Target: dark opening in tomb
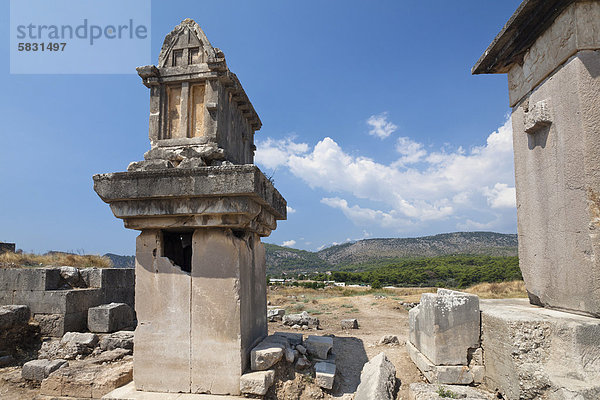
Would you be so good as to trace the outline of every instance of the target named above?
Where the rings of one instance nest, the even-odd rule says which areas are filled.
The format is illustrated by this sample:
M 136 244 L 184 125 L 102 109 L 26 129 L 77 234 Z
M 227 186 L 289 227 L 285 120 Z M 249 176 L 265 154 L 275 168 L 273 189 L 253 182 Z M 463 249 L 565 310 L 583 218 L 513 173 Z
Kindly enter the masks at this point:
M 163 231 L 163 256 L 169 258 L 172 263 L 180 267 L 185 272 L 191 272 L 192 250 L 192 232 L 183 232 Z

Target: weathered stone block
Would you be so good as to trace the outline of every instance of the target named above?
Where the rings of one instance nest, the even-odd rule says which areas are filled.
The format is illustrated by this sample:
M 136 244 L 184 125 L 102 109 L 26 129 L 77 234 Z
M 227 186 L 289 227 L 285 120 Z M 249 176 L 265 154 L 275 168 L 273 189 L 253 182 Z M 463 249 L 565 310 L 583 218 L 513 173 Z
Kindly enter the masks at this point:
M 359 327 L 358 320 L 356 319 L 346 319 L 341 321 L 341 328 L 344 329 L 358 329 Z
M 283 332 L 276 332 L 271 336 L 279 336 L 283 337 L 288 341 L 291 346 L 296 346 L 301 344 L 303 340 L 303 335 L 299 333 Z
M 68 362 L 65 360 L 55 360 L 40 359 L 36 360 L 30 361 L 23 365 L 22 372 L 22 378 L 28 380 L 41 381 L 49 376 L 53 372 L 63 366 L 67 366 Z
M 600 158 L 600 140 L 598 118 L 600 82 L 600 7 L 599 1 L 566 1 L 555 4 L 542 1 L 527 1 L 515 14 L 486 51 L 474 69 L 474 73 L 508 73 L 510 104 L 512 111 L 513 143 L 515 164 L 516 196 L 520 267 L 532 304 L 596 317 L 600 317 L 600 180 L 597 163 Z
M 100 348 L 104 351 L 108 351 L 120 348 L 123 349 L 132 350 L 134 341 L 134 331 L 119 331 L 102 337 L 99 342 Z
M 251 368 L 254 371 L 266 370 L 270 368 L 282 359 L 284 355 L 285 346 L 277 343 L 262 342 L 252 350 L 250 354 Z
M 284 315 L 285 315 L 285 309 L 279 309 L 275 308 L 277 309 L 268 309 L 267 312 L 267 319 L 271 322 L 280 321 L 282 320 Z
M 413 345 L 435 365 L 468 365 L 467 360 L 469 349 L 479 347 L 480 325 L 479 298 L 475 295 L 443 289 L 438 289 L 437 294 L 427 293 L 422 295 L 420 305 L 409 311 L 409 338 Z
M 60 275 L 60 270 L 56 268 L 4 268 L 0 270 L 0 291 L 41 291 L 58 289 L 64 281 L 62 279 Z
M 315 381 L 317 385 L 323 388 L 328 389 L 332 389 L 334 383 L 336 368 L 335 364 L 324 362 L 319 362 L 315 364 Z
M 482 341 L 485 369 L 484 385 L 490 390 L 499 391 L 507 400 L 546 398 L 599 398 L 600 392 L 600 319 L 593 318 L 532 306 L 524 299 L 511 300 L 481 300 L 482 318 Z M 564 394 L 569 393 L 569 397 L 559 397 Z
M 324 336 L 319 336 L 311 335 L 305 340 L 304 344 L 309 354 L 315 357 L 322 359 L 327 359 L 329 351 L 333 348 L 333 338 Z
M 90 308 L 88 311 L 88 329 L 92 332 L 111 333 L 126 328 L 134 327 L 134 315 L 133 311 L 129 305 L 122 303 L 111 303 Z
M 31 315 L 29 308 L 25 305 L 7 305 L 5 306 L 0 306 L 0 330 L 6 330 L 11 328 L 17 325 L 24 325 L 28 323 Z
M 249 394 L 262 396 L 265 395 L 274 382 L 275 374 L 273 370 L 269 370 L 267 371 L 259 371 L 245 374 L 241 376 L 240 381 L 240 392 L 245 394 Z
M 477 366 L 471 367 L 463 365 L 445 366 L 435 365 L 409 342 L 406 342 L 407 350 L 411 359 L 426 378 L 428 382 L 432 383 L 447 384 L 461 384 L 465 385 L 482 382 L 481 367 Z M 477 376 L 478 381 L 474 380 Z
M 353 400 L 369 400 L 373 399 L 384 400 L 391 400 L 395 399 L 396 384 L 395 367 L 389 360 L 384 353 L 380 353 L 364 365 L 361 374 L 360 382 Z

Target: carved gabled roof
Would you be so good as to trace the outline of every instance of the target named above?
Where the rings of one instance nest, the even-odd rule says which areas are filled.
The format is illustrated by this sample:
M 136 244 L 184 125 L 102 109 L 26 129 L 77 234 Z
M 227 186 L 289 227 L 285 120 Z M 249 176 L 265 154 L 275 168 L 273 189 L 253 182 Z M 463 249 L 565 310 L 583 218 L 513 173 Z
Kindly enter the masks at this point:
M 169 57 L 174 49 L 191 48 L 195 48 L 200 47 L 205 56 L 205 62 L 215 61 L 217 53 L 200 27 L 194 20 L 188 18 L 184 20 L 177 26 L 166 36 L 159 56 L 158 67 L 160 68 L 168 66 Z

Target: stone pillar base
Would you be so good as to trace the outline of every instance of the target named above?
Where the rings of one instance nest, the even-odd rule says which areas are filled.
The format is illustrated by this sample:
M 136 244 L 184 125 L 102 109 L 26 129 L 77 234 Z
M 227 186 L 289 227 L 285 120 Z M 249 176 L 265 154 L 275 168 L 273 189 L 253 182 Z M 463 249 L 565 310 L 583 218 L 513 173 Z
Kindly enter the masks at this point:
M 480 306 L 482 313 L 482 342 L 485 369 L 484 384 L 488 390 L 500 392 L 507 400 L 543 398 L 554 399 L 579 398 L 584 399 L 600 399 L 600 319 L 572 314 L 538 307 L 530 305 L 526 299 L 507 299 L 505 300 L 480 300 Z
M 101 398 L 105 400 L 184 400 L 235 400 L 244 399 L 244 397 L 218 395 L 196 394 L 186 393 L 188 394 L 176 393 L 146 392 L 136 390 L 132 381 L 131 383 L 114 390 Z
M 135 333 L 134 348 L 134 380 L 136 388 L 144 391 L 222 394 L 240 394 L 240 377 L 248 367 L 250 349 L 267 334 L 266 307 L 266 286 L 264 249 L 257 234 L 248 232 L 236 232 L 229 229 L 212 228 L 194 230 L 183 234 L 187 261 L 176 252 L 169 257 L 169 236 L 176 234 L 166 230 L 144 230 L 137 239 L 136 252 L 136 310 L 139 323 Z M 179 259 L 180 266 L 173 261 Z
M 480 366 L 452 365 L 448 366 L 438 365 L 434 364 L 413 345 L 408 340 L 406 344 L 409 355 L 411 359 L 423 374 L 429 383 L 442 384 L 453 384 L 468 385 L 473 383 L 477 384 L 482 383 L 484 367 Z

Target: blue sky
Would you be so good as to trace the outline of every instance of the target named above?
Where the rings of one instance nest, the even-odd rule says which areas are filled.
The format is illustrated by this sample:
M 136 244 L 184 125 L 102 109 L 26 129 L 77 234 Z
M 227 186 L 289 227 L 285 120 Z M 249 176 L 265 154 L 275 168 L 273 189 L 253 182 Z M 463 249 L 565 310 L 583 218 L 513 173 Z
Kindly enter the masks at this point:
M 370 237 L 407 237 L 463 230 L 486 230 L 516 233 L 512 148 L 506 77 L 502 75 L 472 76 L 469 70 L 518 6 L 519 1 L 336 1 L 152 1 L 152 63 L 156 64 L 164 36 L 185 17 L 196 19 L 214 46 L 223 49 L 230 69 L 238 75 L 264 126 L 256 135 L 258 166 L 273 179 L 291 208 L 288 216 L 266 242 L 313 250 L 336 243 Z M 140 160 L 149 147 L 147 135 L 149 94 L 132 66 L 130 75 L 10 75 L 9 70 L 9 2 L 4 0 L 0 16 L 0 27 L 6 40 L 0 42 L 4 62 L 0 66 L 0 107 L 3 124 L 0 153 L 0 241 L 10 241 L 26 251 L 44 252 L 48 250 L 134 254 L 136 231 L 126 230 L 92 189 L 92 174 L 125 170 L 130 161 Z

